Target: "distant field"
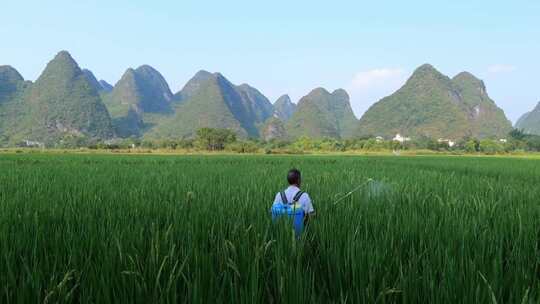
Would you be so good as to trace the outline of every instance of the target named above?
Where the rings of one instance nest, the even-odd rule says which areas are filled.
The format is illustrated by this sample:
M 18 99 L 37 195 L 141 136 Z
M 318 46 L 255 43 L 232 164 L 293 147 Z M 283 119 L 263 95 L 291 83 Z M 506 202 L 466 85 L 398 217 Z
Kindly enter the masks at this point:
M 418 157 L 351 156 L 200 156 L 28 154 L 0 154 L 0 303 L 178 303 L 324 303 L 335 302 L 462 303 L 516 303 L 540 301 L 540 160 L 524 158 L 428 156 Z M 284 175 L 290 167 L 298 167 L 304 174 L 304 188 L 313 199 L 318 214 L 300 240 L 294 239 L 291 227 L 272 225 L 268 211 L 276 192 L 284 187 Z M 376 181 L 335 206 L 333 201 L 364 182 L 370 177 Z

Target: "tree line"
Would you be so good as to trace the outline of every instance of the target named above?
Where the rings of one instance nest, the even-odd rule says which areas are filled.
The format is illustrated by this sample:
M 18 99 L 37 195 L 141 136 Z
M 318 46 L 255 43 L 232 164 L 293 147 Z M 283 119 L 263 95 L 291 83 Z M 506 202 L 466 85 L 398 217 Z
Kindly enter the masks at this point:
M 496 154 L 524 152 L 540 152 L 540 136 L 525 134 L 522 130 L 515 129 L 509 133 L 505 140 L 497 139 L 487 139 L 465 138 L 451 144 L 447 141 L 442 141 L 427 137 L 421 137 L 408 141 L 402 142 L 371 137 L 367 137 L 351 139 L 341 139 L 328 138 L 316 139 L 303 136 L 293 140 L 275 140 L 265 141 L 258 139 L 249 139 L 239 138 L 233 131 L 226 129 L 202 128 L 197 131 L 195 136 L 191 138 L 173 139 L 149 139 L 131 138 L 109 141 L 87 142 L 80 138 L 67 138 L 54 148 L 74 148 L 107 149 L 111 150 L 136 148 L 153 150 L 158 149 L 194 151 L 226 151 L 236 153 L 267 153 L 299 154 L 309 152 L 370 152 L 427 150 L 437 152 Z

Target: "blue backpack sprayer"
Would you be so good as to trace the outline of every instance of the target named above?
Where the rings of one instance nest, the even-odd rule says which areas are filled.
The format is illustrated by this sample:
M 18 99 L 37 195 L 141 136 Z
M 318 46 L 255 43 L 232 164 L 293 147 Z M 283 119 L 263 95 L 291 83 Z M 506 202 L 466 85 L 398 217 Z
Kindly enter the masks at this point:
M 304 193 L 302 190 L 295 194 L 293 201 L 289 203 L 284 191 L 280 192 L 282 201 L 281 203 L 273 205 L 271 209 L 272 219 L 274 222 L 279 218 L 286 216 L 291 219 L 296 236 L 300 235 L 304 229 L 304 219 L 305 213 L 302 207 L 298 202 L 300 198 Z
M 304 193 L 303 191 L 297 192 L 294 197 L 292 202 L 289 203 L 285 194 L 285 192 L 281 191 L 280 194 L 282 202 L 278 204 L 274 204 L 271 209 L 272 217 L 273 222 L 275 222 L 280 218 L 286 217 L 290 220 L 292 220 L 292 222 L 296 237 L 300 236 L 304 229 L 304 221 L 305 213 L 302 207 L 298 202 L 301 197 Z M 373 178 L 367 178 L 366 182 L 361 184 L 343 196 L 331 205 L 336 205 L 369 183 L 373 182 Z

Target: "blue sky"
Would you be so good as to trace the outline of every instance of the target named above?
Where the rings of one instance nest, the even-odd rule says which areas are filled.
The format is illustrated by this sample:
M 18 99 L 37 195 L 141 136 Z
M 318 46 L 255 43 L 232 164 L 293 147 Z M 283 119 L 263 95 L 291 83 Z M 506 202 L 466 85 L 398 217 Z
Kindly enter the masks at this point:
M 295 101 L 315 87 L 321 86 L 331 90 L 342 87 L 349 91 L 354 111 L 359 117 L 372 103 L 398 89 L 417 66 L 429 62 L 446 75 L 452 76 L 465 69 L 485 80 L 490 95 L 505 111 L 513 122 L 523 113 L 533 108 L 540 99 L 540 1 L 413 1 L 247 1 L 103 1 L 33 1 L 2 2 L 0 64 L 9 64 L 17 68 L 26 79 L 35 80 L 49 60 L 60 50 L 68 50 L 82 67 L 90 68 L 98 77 L 114 84 L 128 67 L 150 64 L 164 75 L 173 91 L 178 91 L 197 70 L 219 71 L 236 84 L 248 82 L 273 100 L 287 92 Z

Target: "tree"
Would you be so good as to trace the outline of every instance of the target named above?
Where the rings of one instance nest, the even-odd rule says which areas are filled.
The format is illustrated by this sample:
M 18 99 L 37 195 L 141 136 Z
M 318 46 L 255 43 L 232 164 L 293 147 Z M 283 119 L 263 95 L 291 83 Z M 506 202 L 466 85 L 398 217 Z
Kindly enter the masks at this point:
M 344 142 L 336 140 L 336 139 L 329 138 L 325 138 L 321 141 L 320 145 L 320 149 L 324 151 L 345 151 L 345 146 Z
M 472 140 L 468 140 L 464 145 L 464 148 L 466 152 L 473 153 L 478 152 L 478 145 L 476 141 L 471 139 Z
M 487 154 L 495 154 L 504 151 L 504 147 L 498 142 L 493 140 L 485 139 L 480 142 L 480 151 L 481 151 Z
M 432 138 L 425 136 L 420 136 L 414 140 L 412 144 L 417 149 L 424 149 L 437 150 L 438 148 L 438 142 Z
M 256 153 L 259 149 L 257 142 L 253 141 L 237 141 L 226 145 L 225 149 L 238 153 Z
M 517 140 L 521 140 L 525 139 L 526 135 L 523 130 L 519 129 L 513 129 L 509 134 L 511 138 Z
M 536 135 L 527 135 L 525 138 L 525 142 L 529 151 L 540 151 L 540 136 Z
M 306 136 L 301 136 L 293 143 L 293 147 L 300 150 L 301 151 L 306 151 L 313 150 L 317 148 L 317 145 L 314 140 Z
M 210 151 L 224 150 L 226 144 L 232 143 L 236 141 L 236 135 L 233 131 L 226 129 L 202 128 L 196 131 L 196 135 L 197 134 L 195 142 L 197 147 Z
M 79 135 L 68 134 L 64 135 L 56 146 L 59 148 L 70 149 L 88 146 L 90 142 L 89 138 L 83 135 Z

